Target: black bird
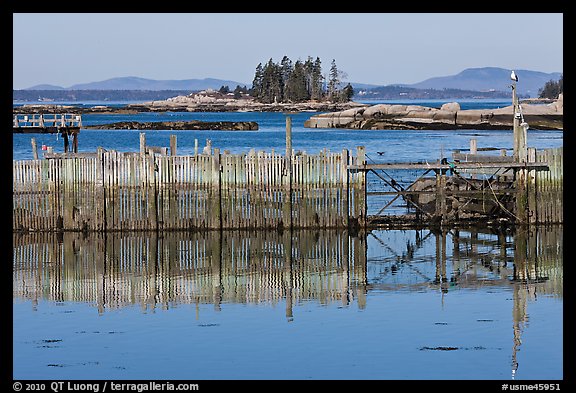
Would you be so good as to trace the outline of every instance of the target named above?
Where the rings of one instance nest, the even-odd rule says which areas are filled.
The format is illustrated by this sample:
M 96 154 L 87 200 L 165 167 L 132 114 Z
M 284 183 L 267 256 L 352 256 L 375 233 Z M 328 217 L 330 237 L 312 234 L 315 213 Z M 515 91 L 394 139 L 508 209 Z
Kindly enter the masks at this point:
M 383 151 L 378 151 L 377 154 L 381 156 L 385 154 L 384 153 Z

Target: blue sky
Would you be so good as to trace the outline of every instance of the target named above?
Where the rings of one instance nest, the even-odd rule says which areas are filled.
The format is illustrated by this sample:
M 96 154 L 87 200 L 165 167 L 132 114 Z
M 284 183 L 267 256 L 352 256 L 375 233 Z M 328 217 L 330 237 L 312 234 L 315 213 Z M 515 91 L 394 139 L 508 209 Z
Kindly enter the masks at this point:
M 278 63 L 285 54 L 292 60 L 320 57 L 325 74 L 329 71 L 331 60 L 335 59 L 339 69 L 347 74 L 347 81 L 380 85 L 396 83 L 416 83 L 431 77 L 453 75 L 465 69 L 486 66 L 549 72 L 563 72 L 563 13 L 484 14 L 476 13 L 369 13 L 229 13 L 120 13 L 45 14 L 15 13 L 13 17 L 13 89 L 21 89 L 44 83 L 63 87 L 117 77 L 132 76 L 154 79 L 192 79 L 217 78 L 251 84 L 256 66 L 271 59 Z

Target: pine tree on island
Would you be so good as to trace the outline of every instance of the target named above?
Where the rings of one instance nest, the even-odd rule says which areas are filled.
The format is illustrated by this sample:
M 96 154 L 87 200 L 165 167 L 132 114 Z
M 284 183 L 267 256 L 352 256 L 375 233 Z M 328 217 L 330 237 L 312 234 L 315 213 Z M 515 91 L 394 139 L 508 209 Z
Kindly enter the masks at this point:
M 322 73 L 321 60 L 317 56 L 315 60 L 310 56 L 304 61 L 298 60 L 293 62 L 285 55 L 279 63 L 274 63 L 271 57 L 265 65 L 259 63 L 256 68 L 250 95 L 260 102 L 265 103 L 297 103 L 309 101 L 343 103 L 351 101 L 354 92 L 350 82 L 342 88 L 342 81 L 347 75 L 338 69 L 334 58 L 332 61 L 328 81 L 325 86 L 325 78 Z

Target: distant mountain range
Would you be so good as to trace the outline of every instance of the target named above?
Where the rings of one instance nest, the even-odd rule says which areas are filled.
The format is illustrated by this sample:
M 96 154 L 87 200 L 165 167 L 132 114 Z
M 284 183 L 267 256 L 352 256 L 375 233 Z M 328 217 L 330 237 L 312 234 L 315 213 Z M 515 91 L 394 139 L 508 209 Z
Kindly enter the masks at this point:
M 218 89 L 222 86 L 229 86 L 232 91 L 237 85 L 250 87 L 248 84 L 235 81 L 210 78 L 200 79 L 172 80 L 156 80 L 130 76 L 128 77 L 120 77 L 108 79 L 104 81 L 76 84 L 66 88 L 59 86 L 40 84 L 24 90 L 146 90 L 150 91 L 171 90 L 182 90 L 197 91 L 209 89 Z
M 468 68 L 455 75 L 430 78 L 414 84 L 394 84 L 383 86 L 353 82 L 349 82 L 353 87 L 357 98 L 361 96 L 375 98 L 385 90 L 396 90 L 399 86 L 412 89 L 427 90 L 427 96 L 437 90 L 443 90 L 441 95 L 445 96 L 448 91 L 452 92 L 456 90 L 475 91 L 486 93 L 493 92 L 510 92 L 510 74 L 511 70 L 497 67 Z M 251 84 L 235 81 L 211 78 L 179 80 L 156 80 L 131 76 L 108 79 L 103 81 L 79 84 L 65 87 L 44 84 L 38 85 L 22 90 L 14 90 L 14 99 L 23 99 L 15 96 L 24 96 L 26 91 L 37 91 L 106 90 L 163 92 L 172 91 L 197 91 L 209 89 L 217 90 L 222 86 L 228 86 L 232 91 L 237 85 L 251 88 Z M 547 73 L 521 69 L 515 71 L 519 78 L 517 87 L 519 95 L 526 97 L 537 97 L 539 89 L 543 87 L 545 83 L 551 80 L 557 81 L 562 76 L 560 72 Z M 40 96 L 50 98 L 46 95 Z
M 481 68 L 469 68 L 455 75 L 430 78 L 418 83 L 407 85 L 400 85 L 421 89 L 456 89 L 482 91 L 510 91 L 509 87 L 511 83 L 510 76 L 511 70 L 494 67 L 485 67 Z M 517 83 L 517 92 L 523 95 L 527 95 L 531 97 L 537 97 L 540 89 L 550 80 L 559 81 L 561 74 L 560 72 L 547 73 L 520 69 L 515 71 L 519 79 Z

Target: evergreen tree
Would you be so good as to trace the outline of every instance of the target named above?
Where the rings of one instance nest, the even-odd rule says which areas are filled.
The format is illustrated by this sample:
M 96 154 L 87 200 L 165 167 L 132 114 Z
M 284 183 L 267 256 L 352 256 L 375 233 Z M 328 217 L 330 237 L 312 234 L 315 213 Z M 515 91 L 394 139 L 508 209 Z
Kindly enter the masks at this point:
M 557 82 L 552 80 L 545 83 L 544 87 L 539 90 L 539 98 L 557 99 L 560 93 L 563 93 L 563 73 L 560 78 Z
M 307 83 L 306 70 L 304 65 L 299 59 L 295 64 L 292 73 L 291 73 L 287 84 L 286 93 L 286 99 L 293 102 L 300 102 L 308 100 L 310 96 L 307 89 Z
M 237 85 L 233 92 L 234 94 L 234 98 L 237 99 L 241 98 L 243 93 L 246 93 L 246 87 L 242 88 L 238 85 Z
M 251 94 L 252 96 L 256 98 L 260 98 L 262 96 L 263 92 L 263 70 L 262 63 L 261 64 L 260 62 L 256 68 L 255 74 L 252 85 Z
M 311 89 L 310 93 L 311 99 L 316 100 L 321 100 L 323 97 L 323 85 L 324 79 L 322 75 L 321 64 L 320 58 L 318 56 L 313 64 L 312 69 L 312 74 Z
M 263 72 L 262 94 L 259 98 L 262 102 L 267 103 L 282 102 L 283 98 L 283 84 L 280 66 L 274 63 L 273 62 L 271 57 L 269 61 L 264 67 Z
M 286 56 L 284 56 L 281 61 L 280 64 L 280 69 L 283 85 L 285 89 L 286 87 L 291 74 L 293 72 L 293 68 L 292 61 Z
M 261 63 L 257 66 L 250 94 L 257 100 L 264 103 L 283 102 L 289 101 L 298 102 L 309 100 L 315 100 L 319 101 L 327 99 L 333 102 L 349 101 L 353 94 L 352 86 L 346 86 L 345 90 L 341 90 L 342 80 L 347 76 L 337 68 L 335 60 L 332 60 L 329 76 L 325 77 L 322 72 L 321 61 L 318 56 L 315 60 L 309 55 L 305 61 L 298 60 L 294 63 L 285 55 L 282 59 L 279 63 L 274 63 L 272 57 L 265 65 Z M 235 89 L 234 93 L 237 97 L 240 93 Z M 329 80 L 326 87 L 325 80 Z
M 229 86 L 225 85 L 227 86 L 222 85 L 219 90 L 220 93 L 225 94 L 229 93 L 230 91 Z
M 339 74 L 336 64 L 335 59 L 333 59 L 331 65 L 329 76 L 327 96 L 330 101 L 334 102 L 338 100 L 338 95 L 339 87 L 340 83 Z
M 342 90 L 340 94 L 340 102 L 347 102 L 351 101 L 354 94 L 354 90 L 350 83 L 348 83 Z

